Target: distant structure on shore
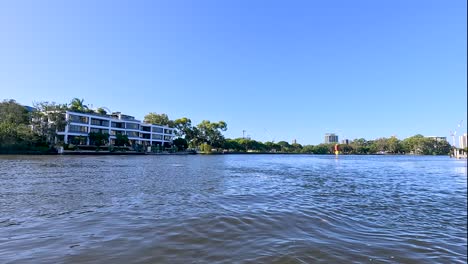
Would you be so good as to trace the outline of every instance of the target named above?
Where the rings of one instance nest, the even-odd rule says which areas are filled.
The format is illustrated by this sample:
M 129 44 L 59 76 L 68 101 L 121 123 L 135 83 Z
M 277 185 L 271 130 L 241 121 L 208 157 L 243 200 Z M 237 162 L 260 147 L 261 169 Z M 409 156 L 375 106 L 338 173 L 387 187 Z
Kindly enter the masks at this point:
M 58 131 L 58 139 L 67 143 L 81 141 L 80 144 L 90 145 L 89 133 L 106 133 L 110 135 L 110 143 L 115 144 L 116 135 L 127 135 L 131 145 L 138 144 L 145 146 L 151 146 L 172 144 L 174 136 L 174 129 L 167 126 L 156 125 L 144 123 L 136 119 L 132 116 L 122 114 L 119 112 L 112 113 L 111 115 L 105 115 L 90 113 L 86 113 L 67 111 L 66 116 L 67 124 L 64 131 Z
M 338 136 L 336 134 L 332 133 L 327 133 L 326 132 L 325 137 L 324 143 L 328 144 L 329 143 L 338 143 Z
M 345 144 L 348 145 L 349 143 L 349 139 L 345 139 L 341 141 L 341 144 Z
M 468 147 L 467 140 L 468 142 L 468 134 L 466 133 L 462 134 L 464 135 L 459 136 L 459 148 L 463 149 Z
M 425 137 L 428 138 L 433 139 L 438 142 L 447 141 L 447 138 L 446 137 L 430 136 Z

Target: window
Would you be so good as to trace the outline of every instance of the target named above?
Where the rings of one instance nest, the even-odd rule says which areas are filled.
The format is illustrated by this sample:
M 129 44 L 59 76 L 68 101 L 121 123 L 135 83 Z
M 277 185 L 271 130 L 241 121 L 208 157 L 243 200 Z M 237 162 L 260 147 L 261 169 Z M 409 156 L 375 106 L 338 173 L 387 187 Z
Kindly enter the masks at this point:
M 164 136 L 164 140 L 166 141 L 170 141 L 172 137 L 170 136 Z
M 150 139 L 150 134 L 148 134 L 140 133 L 140 137 L 146 139 Z
M 138 132 L 131 131 L 127 131 L 126 133 L 128 137 L 138 137 L 138 135 L 139 137 Z
M 111 134 L 113 136 L 118 135 L 122 135 L 125 133 L 123 131 L 111 130 L 110 136 Z
M 139 130 L 139 125 L 134 123 L 126 123 L 126 129 L 130 129 Z
M 124 123 L 116 122 L 111 122 L 111 126 L 117 128 L 124 128 Z
M 170 129 L 164 129 L 164 133 L 167 134 L 172 134 L 172 130 Z
M 141 126 L 141 130 L 143 131 L 150 132 L 151 130 L 152 129 L 148 126 Z
M 93 118 L 91 119 L 91 123 L 92 125 L 101 126 L 107 126 L 105 127 L 109 126 L 109 121 L 98 119 Z
M 90 133 L 101 133 L 105 134 L 103 133 L 108 133 L 108 130 L 106 129 L 90 128 Z
M 87 127 L 83 126 L 75 125 L 69 125 L 69 129 L 68 130 L 69 132 L 80 133 L 87 133 Z
M 82 123 L 87 124 L 88 122 L 88 117 L 73 115 L 69 115 L 69 119 L 71 122 L 78 123 Z
M 152 136 L 153 141 L 154 140 L 162 140 L 162 135 L 154 134 Z
M 163 128 L 157 127 L 152 127 L 152 132 L 157 133 L 163 133 Z

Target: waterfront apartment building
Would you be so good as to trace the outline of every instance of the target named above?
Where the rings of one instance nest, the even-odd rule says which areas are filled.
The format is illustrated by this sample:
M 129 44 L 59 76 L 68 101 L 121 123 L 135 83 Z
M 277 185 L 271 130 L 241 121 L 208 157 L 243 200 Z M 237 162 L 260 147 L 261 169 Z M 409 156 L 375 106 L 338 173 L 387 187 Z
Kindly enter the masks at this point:
M 468 134 L 466 133 L 462 134 L 464 135 L 459 136 L 459 148 L 463 149 L 468 147 L 467 140 L 468 142 Z
M 159 145 L 164 146 L 171 145 L 174 137 L 174 129 L 167 126 L 156 125 L 144 123 L 136 119 L 132 116 L 125 115 L 118 112 L 107 115 L 103 115 L 91 113 L 86 113 L 67 111 L 66 116 L 67 124 L 64 131 L 56 133 L 64 143 L 72 143 L 84 145 L 90 145 L 89 133 L 93 132 L 98 133 L 106 133 L 110 135 L 109 143 L 114 145 L 117 134 L 127 135 L 131 145 L 139 144 L 145 146 L 154 146 Z
M 338 143 L 338 136 L 336 134 L 332 133 L 329 133 L 325 134 L 325 139 L 324 141 L 326 144 L 331 143 Z

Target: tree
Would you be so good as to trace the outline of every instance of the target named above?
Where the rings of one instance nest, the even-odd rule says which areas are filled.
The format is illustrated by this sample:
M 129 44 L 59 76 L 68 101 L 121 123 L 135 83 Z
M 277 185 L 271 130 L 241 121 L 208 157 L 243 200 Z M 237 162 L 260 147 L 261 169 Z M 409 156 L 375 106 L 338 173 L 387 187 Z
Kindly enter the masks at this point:
M 405 153 L 421 154 L 425 151 L 423 149 L 424 141 L 424 136 L 420 134 L 418 134 L 411 137 L 407 138 L 402 141 L 402 146 Z
M 264 143 L 268 151 L 279 151 L 281 150 L 281 146 L 273 142 L 266 142 Z
M 299 153 L 301 152 L 303 147 L 302 145 L 297 143 L 293 143 L 292 145 L 291 143 L 291 151 L 296 152 L 294 153 Z
M 65 114 L 68 108 L 66 104 L 60 104 L 45 102 L 35 102 L 34 106 L 36 110 L 31 113 L 32 118 L 31 123 L 33 131 L 40 136 L 45 137 L 45 140 L 50 144 L 55 143 L 58 131 L 64 131 L 66 126 L 68 122 L 65 117 Z
M 107 133 L 102 133 L 90 132 L 89 135 L 90 143 L 98 147 L 99 147 L 108 143 L 109 141 L 109 134 Z
M 387 144 L 388 147 L 387 148 L 390 153 L 395 153 L 393 154 L 399 153 L 403 150 L 402 149 L 401 143 L 399 139 L 393 136 L 392 137 L 388 139 Z
M 84 99 L 74 98 L 73 98 L 70 104 L 69 109 L 73 111 L 82 112 L 87 112 L 89 111 L 89 107 L 88 106 L 84 104 Z
M 223 145 L 225 139 L 221 132 L 227 130 L 227 126 L 226 122 L 222 121 L 216 122 L 212 122 L 204 120 L 199 124 L 197 126 L 197 141 L 201 143 L 206 143 L 211 146 L 215 148 L 221 148 Z
M 0 103 L 0 123 L 9 123 L 19 125 L 19 124 L 28 125 L 30 121 L 30 118 L 27 109 L 23 106 L 19 104 L 15 101 L 15 100 L 12 99 L 8 100 L 4 100 L 4 101 Z
M 174 139 L 173 141 L 173 145 L 177 147 L 178 150 L 184 150 L 188 148 L 188 142 L 183 138 L 179 138 L 181 137 Z
M 173 127 L 174 126 L 174 122 L 170 120 L 167 114 L 159 114 L 152 112 L 146 115 L 145 114 L 144 121 L 145 123 L 154 124 L 160 125 Z
M 433 154 L 438 155 L 447 155 L 450 153 L 451 149 L 451 145 L 445 140 L 440 140 L 442 141 L 431 139 L 433 140 L 434 148 Z M 466 149 L 465 147 L 465 151 L 466 153 Z
M 129 145 L 129 140 L 127 135 L 117 134 L 116 133 L 115 146 L 122 146 Z
M 97 110 L 96 108 L 96 113 L 103 115 L 107 115 L 107 111 L 105 110 L 101 107 L 100 106 Z
M 301 151 L 303 153 L 314 153 L 314 146 L 312 145 L 307 145 L 303 146 L 303 147 Z
M 370 151 L 370 145 L 373 143 L 368 141 L 363 138 L 359 138 L 361 139 L 356 139 L 351 142 L 350 144 L 353 149 L 353 153 L 356 154 L 368 154 Z
M 316 154 L 329 154 L 330 149 L 328 144 L 320 144 L 313 147 L 313 153 Z
M 349 154 L 353 152 L 353 149 L 351 145 L 347 144 L 340 144 L 339 147 L 340 153 L 347 154 Z
M 244 151 L 245 149 L 237 140 L 233 139 L 226 139 L 224 143 L 222 148 L 231 151 Z
M 176 129 L 175 133 L 177 136 L 186 138 L 188 134 L 188 136 L 190 136 L 193 128 L 192 127 L 191 120 L 188 118 L 184 117 L 182 118 L 176 119 L 174 122 L 174 126 Z M 191 138 L 186 140 L 191 140 Z
M 39 147 L 47 149 L 47 144 L 45 144 L 45 139 L 31 130 L 30 123 L 31 125 L 29 114 L 25 107 L 17 103 L 13 100 L 5 100 L 0 103 L 0 152 L 13 153 L 21 150 L 33 150 Z
M 280 141 L 276 144 L 279 145 L 281 147 L 281 151 L 284 152 L 288 152 L 290 148 L 291 147 L 289 143 L 285 141 Z

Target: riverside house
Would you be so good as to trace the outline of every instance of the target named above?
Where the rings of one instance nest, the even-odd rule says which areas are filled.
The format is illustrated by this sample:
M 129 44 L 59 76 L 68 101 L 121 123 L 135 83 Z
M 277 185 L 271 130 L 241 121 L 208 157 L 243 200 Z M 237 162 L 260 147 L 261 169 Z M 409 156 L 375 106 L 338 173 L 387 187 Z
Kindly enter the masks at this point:
M 59 139 L 66 143 L 71 143 L 83 145 L 89 145 L 89 133 L 93 132 L 98 133 L 106 133 L 110 135 L 109 140 L 110 144 L 115 144 L 115 139 L 117 134 L 127 135 L 131 145 L 154 146 L 158 145 L 165 146 L 171 145 L 174 137 L 174 129 L 167 126 L 156 125 L 144 123 L 136 119 L 132 116 L 122 114 L 119 112 L 115 112 L 110 115 L 105 115 L 90 113 L 86 113 L 66 111 L 66 116 L 67 124 L 64 131 L 57 132 Z

